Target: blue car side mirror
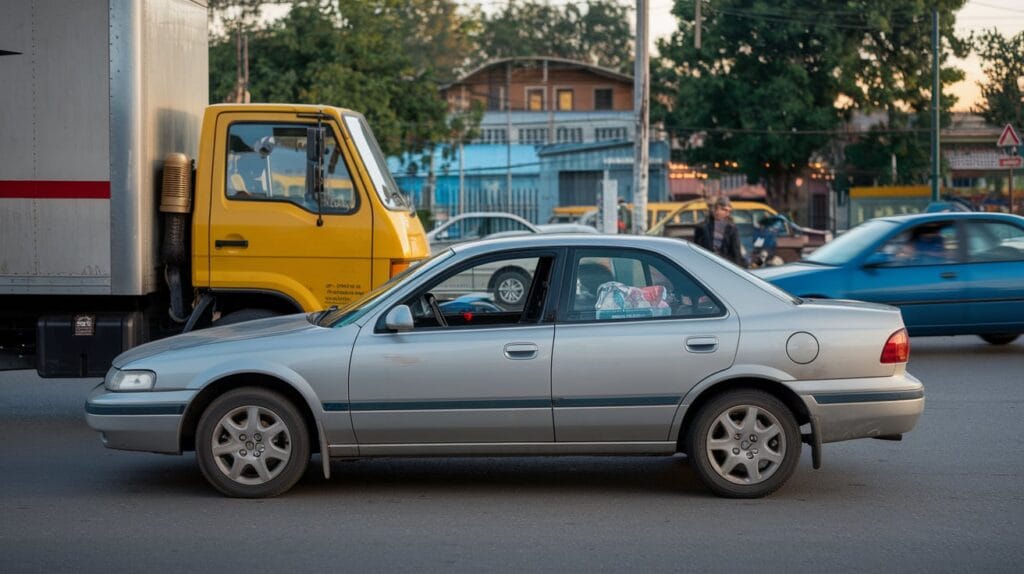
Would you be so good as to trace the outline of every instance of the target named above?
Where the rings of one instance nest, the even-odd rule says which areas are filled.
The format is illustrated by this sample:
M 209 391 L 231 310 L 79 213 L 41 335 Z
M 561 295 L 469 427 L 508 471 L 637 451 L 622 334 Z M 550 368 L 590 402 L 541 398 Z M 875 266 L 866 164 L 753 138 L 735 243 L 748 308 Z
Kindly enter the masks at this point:
M 893 261 L 893 255 L 879 251 L 871 254 L 864 262 L 864 267 L 878 267 L 890 265 Z

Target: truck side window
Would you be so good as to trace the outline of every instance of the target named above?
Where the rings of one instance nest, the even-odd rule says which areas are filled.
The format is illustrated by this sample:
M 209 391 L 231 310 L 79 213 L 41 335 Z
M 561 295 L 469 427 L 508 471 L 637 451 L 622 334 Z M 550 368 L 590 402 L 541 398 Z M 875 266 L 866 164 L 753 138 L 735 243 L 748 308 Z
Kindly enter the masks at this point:
M 225 192 L 229 200 L 288 202 L 313 213 L 317 212 L 317 199 L 306 195 L 306 124 L 237 123 L 229 126 Z M 325 140 L 323 213 L 346 214 L 357 210 L 358 200 L 350 174 L 332 131 L 329 129 Z

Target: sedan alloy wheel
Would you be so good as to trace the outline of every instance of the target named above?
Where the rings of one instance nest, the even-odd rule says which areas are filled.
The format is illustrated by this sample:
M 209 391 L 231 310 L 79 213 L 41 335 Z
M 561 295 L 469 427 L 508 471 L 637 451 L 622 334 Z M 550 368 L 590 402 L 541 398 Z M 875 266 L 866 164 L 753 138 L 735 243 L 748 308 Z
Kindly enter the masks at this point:
M 781 401 L 762 391 L 744 390 L 725 393 L 703 406 L 699 412 L 689 435 L 688 453 L 700 478 L 714 491 L 724 496 L 739 498 L 751 498 L 764 496 L 781 487 L 794 471 L 798 461 L 801 446 L 798 426 L 792 413 Z
M 203 414 L 199 422 L 196 440 L 197 459 L 202 473 L 218 490 L 230 496 L 241 497 L 259 497 L 274 496 L 290 488 L 303 473 L 309 457 L 309 438 L 301 416 L 291 402 L 279 395 L 265 389 L 243 388 L 226 393 L 214 401 Z

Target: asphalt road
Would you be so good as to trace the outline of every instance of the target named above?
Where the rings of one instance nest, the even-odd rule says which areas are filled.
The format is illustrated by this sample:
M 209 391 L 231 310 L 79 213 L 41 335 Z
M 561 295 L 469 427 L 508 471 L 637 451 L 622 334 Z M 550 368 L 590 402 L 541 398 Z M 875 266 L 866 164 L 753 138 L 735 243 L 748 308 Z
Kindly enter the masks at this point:
M 0 373 L 0 572 L 194 571 L 471 572 L 549 571 L 644 572 L 696 571 L 717 572 L 1020 572 L 1024 567 L 1024 494 L 1020 485 L 1024 467 L 1024 340 L 997 349 L 970 337 L 913 339 L 910 371 L 926 383 L 927 408 L 917 428 L 900 443 L 867 440 L 825 445 L 823 469 L 814 472 L 807 448 L 796 474 L 782 490 L 762 501 L 733 501 L 714 498 L 703 489 L 684 458 L 570 458 L 396 459 L 332 463 L 333 479 L 323 480 L 316 460 L 294 490 L 277 499 L 250 501 L 221 498 L 201 478 L 191 455 L 177 457 L 106 450 L 85 423 L 81 405 L 96 381 L 44 381 L 27 371 Z

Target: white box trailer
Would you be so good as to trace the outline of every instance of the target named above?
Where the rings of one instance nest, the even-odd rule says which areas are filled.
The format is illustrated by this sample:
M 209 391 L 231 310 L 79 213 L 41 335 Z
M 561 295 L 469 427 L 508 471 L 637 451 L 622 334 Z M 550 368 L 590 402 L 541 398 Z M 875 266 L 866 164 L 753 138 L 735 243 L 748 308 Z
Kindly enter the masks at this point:
M 0 282 L 0 294 L 48 294 L 143 295 L 157 290 L 157 191 L 160 165 L 167 152 L 183 152 L 195 158 L 202 114 L 208 102 L 207 15 L 205 4 L 188 0 L 3 0 L 0 21 L 0 98 Z
M 114 316 L 115 327 L 104 323 L 102 309 L 131 310 L 160 288 L 158 252 L 158 192 L 161 162 L 168 152 L 182 152 L 196 158 L 202 114 L 208 102 L 207 9 L 204 2 L 189 0 L 0 0 L 0 231 L 0 368 L 30 367 L 36 328 L 65 322 L 60 313 L 84 307 L 101 310 L 92 329 L 112 328 L 96 340 L 111 347 L 110 354 L 133 345 L 136 333 L 146 328 L 142 314 Z M 80 374 L 94 375 L 102 368 L 97 360 Z M 35 308 L 44 306 L 51 316 L 44 322 Z

